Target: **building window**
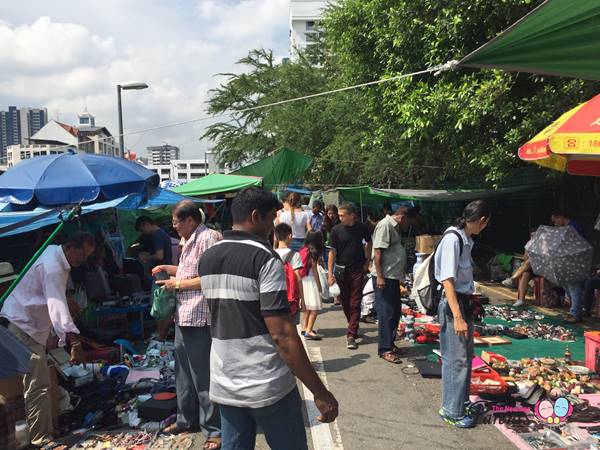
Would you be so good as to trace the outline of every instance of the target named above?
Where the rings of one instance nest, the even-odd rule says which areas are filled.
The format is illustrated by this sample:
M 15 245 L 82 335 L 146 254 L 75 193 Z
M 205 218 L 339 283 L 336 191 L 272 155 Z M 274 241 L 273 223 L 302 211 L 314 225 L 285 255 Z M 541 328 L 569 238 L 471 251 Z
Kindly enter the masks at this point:
M 307 21 L 306 24 L 306 31 L 315 31 L 317 30 L 317 26 L 315 21 Z

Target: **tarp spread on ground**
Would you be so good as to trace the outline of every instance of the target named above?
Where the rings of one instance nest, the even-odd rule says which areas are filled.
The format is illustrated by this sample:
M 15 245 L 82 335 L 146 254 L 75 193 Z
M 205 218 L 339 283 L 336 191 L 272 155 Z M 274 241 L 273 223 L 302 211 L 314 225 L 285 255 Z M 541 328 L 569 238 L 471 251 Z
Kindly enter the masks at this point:
M 110 201 L 91 204 L 82 206 L 82 214 L 86 214 L 111 208 L 126 210 L 145 209 L 174 204 L 181 200 L 186 199 L 187 197 L 165 190 L 160 189 L 150 199 L 145 200 L 139 195 L 131 195 L 118 198 Z M 50 225 L 60 222 L 59 211 L 54 214 L 47 215 L 40 220 L 35 221 L 8 232 L 2 233 L 2 228 L 46 214 L 50 210 L 43 208 L 37 208 L 32 211 L 7 211 L 11 205 L 0 204 L 0 237 L 13 235 L 35 230 Z
M 180 195 L 195 196 L 207 196 L 236 191 L 251 186 L 261 186 L 263 181 L 260 177 L 243 176 L 237 175 L 213 174 L 208 175 L 175 188 L 172 190 Z
M 600 5 L 599 1 L 559 0 L 547 0 L 526 16 L 489 42 L 461 60 L 460 65 L 468 67 L 486 67 L 514 71 L 600 80 Z
M 312 157 L 304 155 L 289 149 L 283 148 L 274 154 L 266 158 L 235 171 L 232 173 L 238 175 L 257 176 L 263 178 L 263 184 L 266 189 L 271 189 L 299 181 L 311 166 L 313 161 Z

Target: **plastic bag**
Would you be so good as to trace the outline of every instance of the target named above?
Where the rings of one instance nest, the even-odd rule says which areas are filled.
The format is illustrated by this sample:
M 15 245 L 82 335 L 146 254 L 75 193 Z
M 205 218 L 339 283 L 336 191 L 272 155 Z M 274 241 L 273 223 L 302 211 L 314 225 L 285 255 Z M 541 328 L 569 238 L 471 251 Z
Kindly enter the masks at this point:
M 174 314 L 176 305 L 176 294 L 173 292 L 168 290 L 161 286 L 155 285 L 154 284 L 152 292 L 152 305 L 150 315 L 157 320 L 162 320 L 170 318 Z

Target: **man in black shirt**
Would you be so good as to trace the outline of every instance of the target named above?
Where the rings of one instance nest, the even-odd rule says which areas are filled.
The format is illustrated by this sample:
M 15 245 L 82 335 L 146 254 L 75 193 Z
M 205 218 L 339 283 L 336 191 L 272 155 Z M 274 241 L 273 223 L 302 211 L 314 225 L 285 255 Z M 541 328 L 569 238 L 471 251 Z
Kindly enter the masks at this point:
M 333 285 L 337 280 L 341 291 L 340 298 L 344 313 L 348 321 L 347 338 L 347 349 L 354 349 L 358 348 L 356 341 L 359 325 L 364 275 L 368 272 L 369 260 L 372 248 L 371 235 L 367 226 L 358 221 L 356 205 L 349 203 L 342 203 L 338 209 L 340 223 L 333 228 L 331 234 L 331 247 L 328 262 L 328 284 Z
M 140 253 L 140 258 L 144 263 L 149 263 L 154 267 L 160 265 L 172 265 L 172 249 L 170 236 L 161 228 L 156 224 L 154 220 L 146 216 L 141 216 L 136 220 L 135 229 L 143 234 L 148 240 L 152 251 Z

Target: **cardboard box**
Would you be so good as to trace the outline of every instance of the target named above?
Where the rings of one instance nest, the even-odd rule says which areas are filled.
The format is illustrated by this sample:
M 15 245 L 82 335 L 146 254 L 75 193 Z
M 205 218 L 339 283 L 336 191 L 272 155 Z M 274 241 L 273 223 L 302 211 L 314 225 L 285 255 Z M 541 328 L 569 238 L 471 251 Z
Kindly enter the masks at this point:
M 494 361 L 505 363 L 507 359 L 503 356 L 499 354 L 489 351 L 483 351 L 481 355 L 481 358 L 487 363 L 491 365 Z
M 416 237 L 415 251 L 418 253 L 429 254 L 433 253 L 437 244 L 441 240 L 441 235 L 420 235 Z

